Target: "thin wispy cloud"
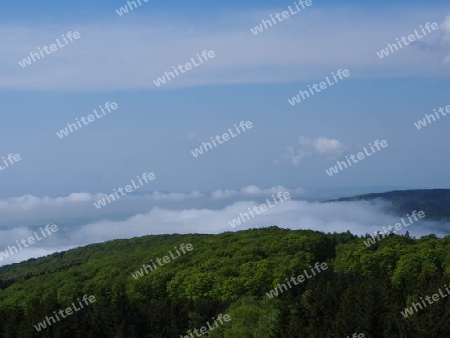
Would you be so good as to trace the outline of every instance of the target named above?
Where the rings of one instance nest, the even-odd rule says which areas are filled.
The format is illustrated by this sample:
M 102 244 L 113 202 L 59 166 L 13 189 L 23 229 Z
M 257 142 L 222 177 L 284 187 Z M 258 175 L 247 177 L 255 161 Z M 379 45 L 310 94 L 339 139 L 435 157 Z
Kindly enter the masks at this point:
M 339 68 L 350 68 L 353 78 L 408 77 L 412 76 L 430 78 L 450 75 L 450 71 L 444 73 L 440 66 L 446 56 L 444 46 L 439 50 L 411 47 L 381 62 L 374 53 L 394 38 L 405 34 L 412 28 L 424 22 L 435 20 L 443 23 L 443 29 L 434 36 L 425 37 L 423 41 L 447 40 L 448 16 L 446 21 L 440 10 L 411 9 L 397 16 L 378 13 L 369 14 L 361 10 L 339 10 L 311 8 L 309 12 L 282 25 L 276 26 L 261 36 L 255 36 L 250 33 L 249 27 L 261 20 L 261 12 L 236 13 L 202 22 L 192 26 L 169 20 L 166 24 L 136 15 L 133 21 L 106 21 L 99 24 L 76 24 L 68 29 L 81 32 L 81 39 L 23 69 L 18 63 L 39 47 L 47 46 L 67 31 L 67 24 L 44 26 L 31 23 L 24 26 L 11 23 L 3 23 L 0 28 L 4 41 L 0 58 L 0 69 L 3 75 L 0 81 L 0 88 L 46 90 L 64 90 L 156 89 L 151 80 L 163 75 L 164 71 L 180 64 L 206 49 L 215 51 L 216 57 L 212 62 L 168 83 L 165 89 L 192 86 L 250 83 L 268 83 L 315 80 Z M 189 27 L 203 27 L 195 30 Z

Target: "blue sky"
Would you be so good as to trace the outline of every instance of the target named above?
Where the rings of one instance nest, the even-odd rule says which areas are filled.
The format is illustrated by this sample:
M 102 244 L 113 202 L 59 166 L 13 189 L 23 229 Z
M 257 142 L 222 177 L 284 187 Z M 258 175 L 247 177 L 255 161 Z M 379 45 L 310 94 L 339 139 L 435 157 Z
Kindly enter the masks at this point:
M 436 108 L 449 105 L 450 65 L 450 5 L 445 2 L 378 1 L 366 4 L 359 1 L 314 1 L 312 6 L 255 36 L 250 30 L 273 14 L 293 5 L 293 1 L 236 1 L 220 2 L 190 1 L 175 3 L 150 1 L 120 17 L 115 11 L 127 1 L 110 0 L 91 2 L 24 1 L 6 6 L 0 14 L 3 42 L 0 56 L 2 116 L 0 139 L 0 157 L 18 153 L 22 160 L 0 171 L 0 226 L 13 228 L 2 232 L 0 247 L 14 241 L 32 226 L 53 222 L 81 227 L 86 234 L 72 233 L 73 244 L 59 240 L 50 247 L 23 257 L 27 257 L 96 241 L 169 231 L 219 232 L 229 230 L 227 222 L 248 206 L 280 190 L 289 190 L 295 203 L 260 220 L 263 225 L 279 224 L 299 228 L 350 230 L 360 233 L 387 222 L 381 206 L 353 205 L 354 215 L 347 208 L 321 207 L 310 201 L 364 192 L 375 192 L 397 188 L 450 188 L 448 133 L 450 117 L 445 117 L 419 130 L 413 125 Z M 145 172 L 153 172 L 156 178 L 133 195 L 97 211 L 92 202 Z M 324 171 L 351 154 L 356 154 L 371 142 L 388 140 L 387 148 L 331 177 Z M 375 54 L 398 38 L 411 34 L 427 22 L 438 22 L 439 28 L 418 41 L 382 59 Z M 319 83 L 339 69 L 349 69 L 351 76 L 293 107 L 287 101 L 314 83 Z M 176 65 L 185 63 L 204 50 L 214 50 L 216 57 L 159 87 L 152 82 Z M 60 140 L 55 133 L 107 102 L 116 102 L 120 108 Z M 217 134 L 221 135 L 240 121 L 252 121 L 253 128 L 196 158 L 190 152 Z M 17 63 L 45 45 L 50 45 L 69 31 L 80 31 L 81 38 L 24 68 Z M 216 219 L 215 227 L 207 228 Z
M 2 172 L 2 197 L 32 195 L 64 196 L 75 192 L 104 193 L 144 171 L 154 171 L 158 178 L 149 189 L 182 192 L 195 190 L 238 189 L 251 184 L 266 188 L 280 184 L 289 187 L 315 188 L 387 185 L 405 187 L 448 187 L 448 149 L 445 145 L 447 122 L 445 118 L 419 132 L 412 124 L 439 106 L 448 106 L 449 64 L 442 61 L 450 54 L 448 32 L 443 27 L 420 41 L 381 60 L 375 54 L 397 37 L 409 34 L 427 21 L 442 24 L 450 11 L 450 6 L 388 2 L 368 6 L 349 1 L 336 4 L 329 2 L 313 2 L 313 6 L 256 36 L 249 30 L 268 16 L 294 3 L 269 1 L 221 4 L 205 3 L 195 8 L 193 1 L 170 6 L 149 2 L 121 17 L 115 11 L 124 1 L 90 3 L 25 4 L 7 7 L 1 29 L 6 40 L 1 64 L 4 76 L 0 83 L 3 104 L 4 128 L 0 145 L 1 154 L 20 153 L 22 161 Z M 376 139 L 386 139 L 390 145 L 383 152 L 333 177 L 328 177 L 324 171 L 346 155 L 357 152 Z M 311 154 L 297 164 L 288 156 L 287 148 L 294 154 L 300 150 L 299 140 L 302 136 L 312 140 L 322 137 L 340 142 L 346 151 L 333 154 Z M 190 150 L 243 120 L 252 122 L 255 128 L 198 158 L 192 157 Z M 174 65 L 186 62 L 202 50 L 215 50 L 216 58 L 159 88 L 152 83 Z M 352 76 L 292 108 L 287 101 L 308 85 L 321 81 L 332 72 L 348 68 Z M 117 103 L 120 109 L 61 140 L 54 133 L 108 101 Z M 38 47 L 50 44 L 70 30 L 80 30 L 81 38 L 25 68 L 17 63 Z

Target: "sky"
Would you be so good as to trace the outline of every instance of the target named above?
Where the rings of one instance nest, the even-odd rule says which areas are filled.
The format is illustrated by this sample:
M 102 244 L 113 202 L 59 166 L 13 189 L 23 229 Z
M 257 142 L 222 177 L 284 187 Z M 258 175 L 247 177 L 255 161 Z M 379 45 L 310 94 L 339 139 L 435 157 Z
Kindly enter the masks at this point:
M 447 145 L 449 117 L 444 117 L 419 129 L 414 125 L 436 109 L 450 105 L 448 90 L 450 83 L 450 3 L 443 1 L 382 1 L 367 3 L 349 0 L 312 1 L 312 5 L 255 35 L 252 30 L 271 16 L 295 7 L 294 1 L 233 1 L 223 2 L 189 1 L 174 3 L 141 0 L 141 6 L 120 15 L 115 11 L 128 4 L 124 0 L 63 2 L 25 1 L 4 6 L 0 14 L 0 30 L 3 40 L 0 58 L 0 95 L 3 103 L 0 139 L 0 157 L 19 154 L 20 160 L 0 171 L 0 226 L 11 231 L 2 245 L 28 227 L 53 222 L 79 227 L 100 222 L 133 222 L 134 216 L 150 217 L 156 225 L 144 231 L 119 232 L 117 237 L 160 232 L 154 217 L 164 215 L 162 224 L 175 216 L 171 213 L 196 212 L 192 219 L 203 225 L 202 212 L 221 213 L 220 219 L 232 219 L 240 203 L 253 203 L 281 190 L 292 192 L 292 203 L 310 203 L 313 209 L 316 201 L 362 193 L 415 188 L 449 188 L 450 149 Z M 93 203 L 144 173 L 154 173 L 156 178 L 113 204 L 97 210 Z M 436 22 L 438 29 L 381 59 L 377 54 L 399 38 L 412 34 L 428 22 Z M 183 65 L 203 52 L 214 51 L 214 57 L 158 87 L 155 82 L 174 66 Z M 325 172 L 345 158 L 363 151 L 376 141 L 386 140 L 388 146 L 331 176 Z M 288 101 L 315 83 L 319 84 L 338 70 L 348 70 L 350 75 L 295 105 Z M 253 127 L 196 157 L 192 152 L 213 137 L 226 133 L 242 122 L 250 121 Z M 108 103 L 116 103 L 118 108 L 60 139 L 56 133 Z M 79 32 L 79 37 L 24 67 L 18 63 L 61 38 L 69 32 Z M 281 213 L 278 222 L 299 227 L 308 225 Z M 172 231 L 208 231 L 201 227 L 186 227 L 182 221 Z M 332 221 L 337 230 L 347 230 L 350 219 Z M 325 219 L 313 223 L 319 229 L 328 229 L 332 225 Z M 223 231 L 217 223 L 209 232 Z M 111 239 L 107 232 L 97 240 Z M 369 216 L 366 223 L 380 223 Z

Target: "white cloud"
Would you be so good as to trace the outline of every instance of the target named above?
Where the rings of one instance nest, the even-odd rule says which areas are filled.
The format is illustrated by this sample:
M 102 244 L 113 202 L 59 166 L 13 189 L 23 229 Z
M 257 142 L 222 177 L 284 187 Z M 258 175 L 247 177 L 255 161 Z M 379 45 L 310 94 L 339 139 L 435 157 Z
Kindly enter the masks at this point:
M 338 140 L 334 139 L 329 139 L 323 136 L 318 138 L 313 141 L 313 146 L 316 151 L 320 154 L 333 155 L 337 155 L 341 154 L 344 150 L 345 148 L 343 144 Z
M 313 139 L 308 137 L 303 136 L 299 138 L 299 143 L 300 147 L 298 148 L 291 146 L 286 149 L 287 153 L 280 156 L 285 159 L 287 158 L 291 161 L 294 166 L 298 166 L 301 161 L 306 157 L 311 156 L 315 154 L 332 156 L 333 157 L 341 154 L 345 150 L 345 146 L 339 140 L 335 139 L 331 139 L 323 136 Z
M 287 152 L 290 156 L 291 161 L 293 165 L 298 166 L 302 159 L 303 159 L 306 157 L 311 155 L 311 153 L 306 151 L 303 149 L 295 149 L 295 148 L 291 146 L 286 149 Z
M 3 23 L 0 28 L 3 39 L 0 56 L 0 88 L 16 89 L 61 90 L 162 89 L 155 86 L 152 82 L 175 65 L 182 64 L 205 49 L 215 51 L 215 58 L 164 85 L 164 89 L 189 86 L 247 83 L 266 83 L 316 80 L 340 68 L 349 68 L 353 78 L 404 77 L 442 77 L 442 50 L 427 50 L 411 47 L 380 61 L 375 53 L 398 37 L 409 33 L 410 29 L 434 18 L 438 21 L 442 20 L 442 9 L 411 9 L 407 12 L 387 8 L 388 13 L 375 12 L 368 15 L 361 9 L 344 10 L 330 7 L 325 9 L 313 8 L 256 36 L 249 30 L 274 11 L 238 13 L 229 13 L 225 16 L 194 23 L 188 18 L 166 20 L 159 18 L 157 13 L 149 17 L 135 15 L 133 21 L 124 20 L 111 22 L 74 24 L 70 30 L 81 32 L 81 38 L 24 68 L 17 63 L 39 47 L 50 44 L 67 31 L 67 24 L 62 25 L 18 24 Z M 433 40 L 435 36 L 429 35 L 423 41 Z M 191 27 L 202 27 L 201 31 Z M 448 28 L 448 18 L 445 24 Z
M 363 202 L 316 203 L 288 200 L 273 207 L 236 227 L 232 228 L 229 223 L 241 213 L 260 204 L 250 200 L 231 203 L 220 209 L 196 208 L 177 210 L 171 210 L 155 207 L 143 214 L 137 214 L 122 221 L 100 221 L 74 227 L 63 233 L 63 228 L 57 232 L 28 248 L 23 250 L 9 258 L 0 261 L 0 265 L 8 264 L 13 262 L 93 243 L 122 238 L 128 238 L 153 234 L 182 233 L 217 233 L 225 231 L 237 231 L 251 228 L 276 225 L 280 227 L 295 229 L 311 229 L 326 232 L 343 232 L 349 230 L 353 233 L 361 235 L 382 230 L 383 226 L 393 225 L 401 220 L 399 216 L 387 215 L 383 210 L 386 204 Z M 24 226 L 19 228 L 0 230 L 0 251 L 4 251 L 10 245 L 15 245 L 16 241 L 32 236 L 32 231 Z M 425 220 L 411 225 L 406 229 L 413 235 L 422 235 L 432 233 L 439 235 L 448 234 L 448 224 L 429 222 Z
M 139 213 L 146 213 L 153 207 L 172 208 L 178 208 L 181 202 L 183 207 L 190 207 L 194 208 L 203 207 L 216 209 L 235 201 L 250 198 L 260 199 L 283 190 L 289 192 L 295 197 L 299 197 L 306 191 L 301 188 L 289 189 L 280 185 L 268 188 L 260 188 L 254 185 L 250 185 L 237 190 L 225 189 L 216 190 L 210 193 L 206 193 L 195 190 L 184 193 L 169 193 L 157 191 L 139 194 L 127 195 L 97 210 L 93 204 L 105 196 L 103 194 L 75 193 L 62 197 L 39 197 L 28 195 L 0 200 L 0 226 L 24 226 L 41 225 L 49 223 L 68 224 L 105 219 L 111 219 L 124 218 L 124 215 L 131 215 Z

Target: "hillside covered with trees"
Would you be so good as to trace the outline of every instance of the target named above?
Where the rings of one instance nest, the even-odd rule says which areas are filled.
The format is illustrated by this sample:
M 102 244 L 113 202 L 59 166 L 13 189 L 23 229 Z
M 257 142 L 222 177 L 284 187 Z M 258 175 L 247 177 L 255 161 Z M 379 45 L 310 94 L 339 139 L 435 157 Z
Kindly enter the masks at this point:
M 450 297 L 445 298 L 406 318 L 400 313 L 420 297 L 432 294 L 450 282 L 450 237 L 440 238 L 432 235 L 418 239 L 392 235 L 367 248 L 362 239 L 349 233 L 324 233 L 307 230 L 289 230 L 273 227 L 226 233 L 216 235 L 180 234 L 151 236 L 95 244 L 0 268 L 0 337 L 136 337 L 178 337 L 203 326 L 219 314 L 228 314 L 232 319 L 207 333 L 209 337 L 350 337 L 355 333 L 364 333 L 366 337 L 447 337 L 450 331 Z M 39 332 L 33 327 L 55 311 L 66 308 L 73 302 L 85 295 L 94 295 L 97 302 Z M 161 267 L 136 278 L 136 272 L 151 261 L 175 251 L 182 244 L 191 244 L 193 249 Z M 270 291 L 293 277 L 303 274 L 306 269 L 311 278 L 269 297 Z M 311 269 L 317 263 L 327 262 L 328 268 L 312 276 Z

